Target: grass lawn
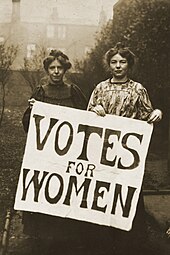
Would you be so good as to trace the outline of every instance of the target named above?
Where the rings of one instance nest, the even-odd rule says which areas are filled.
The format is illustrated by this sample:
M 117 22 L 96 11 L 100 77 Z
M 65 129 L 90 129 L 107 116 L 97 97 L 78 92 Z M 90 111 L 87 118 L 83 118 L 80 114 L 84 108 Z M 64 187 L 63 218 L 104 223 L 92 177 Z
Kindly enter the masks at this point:
M 0 223 L 0 232 L 2 229 L 2 224 L 4 224 L 4 220 L 1 220 L 5 213 L 7 208 L 13 207 L 13 203 L 19 174 L 23 155 L 26 137 L 24 132 L 22 126 L 21 120 L 23 111 L 24 111 L 24 107 L 20 107 L 13 109 L 6 109 L 4 117 L 0 131 L 0 218 L 1 216 Z

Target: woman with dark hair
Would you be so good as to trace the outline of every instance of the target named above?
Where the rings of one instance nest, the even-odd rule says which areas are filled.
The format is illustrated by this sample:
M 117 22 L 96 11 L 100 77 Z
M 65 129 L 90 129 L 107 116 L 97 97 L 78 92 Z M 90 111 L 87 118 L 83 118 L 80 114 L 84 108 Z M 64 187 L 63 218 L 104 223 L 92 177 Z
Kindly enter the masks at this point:
M 72 65 L 71 64 L 67 55 L 66 55 L 62 52 L 59 50 L 51 50 L 51 51 L 48 57 L 45 58 L 43 62 L 44 68 L 47 73 L 48 73 L 48 68 L 51 63 L 55 60 L 57 59 L 63 67 L 65 71 L 66 71 L 71 68 Z
M 98 115 L 105 116 L 105 114 L 110 114 L 142 120 L 145 120 L 151 123 L 159 121 L 162 119 L 162 112 L 158 109 L 154 110 L 151 103 L 147 92 L 145 88 L 139 83 L 130 79 L 129 74 L 130 69 L 133 67 L 135 60 L 135 56 L 129 49 L 125 47 L 119 42 L 115 47 L 107 51 L 104 57 L 105 66 L 111 73 L 111 77 L 108 79 L 99 83 L 95 88 L 90 98 L 88 106 L 88 110 L 96 112 Z
M 109 114 L 146 121 L 149 123 L 154 123 L 160 121 L 162 118 L 162 114 L 161 110 L 153 108 L 146 89 L 139 83 L 129 78 L 129 71 L 133 66 L 135 62 L 135 55 L 127 48 L 120 43 L 118 43 L 115 47 L 108 50 L 104 57 L 104 62 L 107 69 L 111 74 L 110 78 L 99 83 L 95 88 L 90 98 L 88 106 L 88 110 L 96 113 L 97 115 L 102 116 Z M 104 254 L 111 254 L 113 251 L 113 247 L 115 247 L 114 254 L 127 254 L 131 255 L 138 254 L 145 254 L 146 250 L 144 249 L 147 239 L 147 230 L 145 222 L 145 213 L 142 193 L 141 192 L 137 207 L 135 219 L 134 218 L 132 229 L 128 232 L 109 227 L 105 228 L 105 233 L 110 241 L 108 252 Z
M 31 97 L 29 101 L 30 107 L 26 111 L 23 117 L 23 123 L 24 129 L 27 133 L 29 124 L 30 113 L 32 105 L 36 100 L 52 104 L 66 106 L 81 109 L 86 109 L 87 102 L 85 97 L 79 88 L 79 87 L 74 84 L 69 84 L 63 81 L 64 76 L 67 70 L 71 68 L 71 64 L 67 55 L 62 52 L 58 50 L 51 50 L 50 54 L 44 59 L 43 64 L 45 70 L 48 76 L 48 82 L 42 86 L 42 85 L 37 86 Z
M 105 54 L 104 61 L 105 61 L 107 66 L 109 67 L 110 65 L 110 61 L 113 56 L 117 54 L 119 54 L 123 57 L 127 59 L 129 69 L 130 68 L 132 68 L 134 64 L 135 60 L 135 56 L 133 52 L 129 49 L 125 47 L 122 47 L 124 46 L 120 43 L 116 43 L 118 44 L 113 48 L 109 49 Z
M 56 217 L 38 213 L 23 212 L 23 219 L 24 233 L 32 237 L 32 242 L 30 245 L 31 251 L 24 251 L 24 253 L 40 255 L 61 254 L 75 254 L 80 252 L 79 248 L 81 248 L 80 241 L 81 243 L 81 237 L 80 233 L 82 229 L 82 225 L 78 221 L 69 219 L 65 219 L 60 217 Z M 26 132 L 28 131 L 30 115 L 31 109 L 33 104 L 36 100 L 52 104 L 76 108 L 81 109 L 86 109 L 87 106 L 87 102 L 85 97 L 79 88 L 74 84 L 69 84 L 64 81 L 63 80 L 66 71 L 71 68 L 71 64 L 68 57 L 62 52 L 58 50 L 52 50 L 49 55 L 49 56 L 45 58 L 43 62 L 44 68 L 48 76 L 48 82 L 42 86 L 38 86 L 35 90 L 31 97 L 29 101 L 29 107 L 24 114 L 23 119 L 23 125 Z

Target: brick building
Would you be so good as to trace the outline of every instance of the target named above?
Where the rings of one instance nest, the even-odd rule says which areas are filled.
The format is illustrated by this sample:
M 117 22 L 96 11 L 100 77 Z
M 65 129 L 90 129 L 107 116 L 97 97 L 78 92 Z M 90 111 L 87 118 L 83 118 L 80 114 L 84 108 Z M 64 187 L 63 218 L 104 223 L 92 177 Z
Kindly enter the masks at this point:
M 84 5 L 82 0 L 56 0 L 38 0 L 34 1 L 18 0 L 8 0 L 4 1 L 0 0 L 0 43 L 5 41 L 19 46 L 19 51 L 13 66 L 14 69 L 18 69 L 22 66 L 24 57 L 30 58 L 37 47 L 45 47 L 46 49 L 57 48 L 63 50 L 70 58 L 72 62 L 75 59 L 79 59 L 84 56 L 94 44 L 96 33 L 105 20 L 104 14 L 100 1 L 88 1 L 88 4 Z M 94 7 L 99 8 L 97 13 Z

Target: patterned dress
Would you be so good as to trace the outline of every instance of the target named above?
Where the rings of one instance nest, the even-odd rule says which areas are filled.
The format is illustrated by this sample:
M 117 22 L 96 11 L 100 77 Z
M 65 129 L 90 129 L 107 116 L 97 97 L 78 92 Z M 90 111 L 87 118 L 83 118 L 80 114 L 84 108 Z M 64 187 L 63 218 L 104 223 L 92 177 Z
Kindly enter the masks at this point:
M 88 108 L 89 111 L 93 111 L 93 108 L 97 105 L 101 105 L 104 109 L 106 114 L 110 114 L 115 115 L 143 120 L 147 120 L 149 116 L 153 110 L 153 108 L 146 90 L 141 84 L 132 80 L 128 80 L 127 82 L 123 83 L 112 83 L 110 79 L 106 79 L 108 80 L 103 81 L 97 85 L 93 92 L 89 101 Z
M 101 82 L 100 82 L 93 91 L 89 101 L 87 109 L 92 112 L 95 106 L 100 105 L 104 108 L 106 114 L 109 114 L 126 117 L 142 120 L 147 120 L 153 110 L 153 108 L 147 92 L 145 88 L 139 83 L 129 79 L 126 83 L 112 83 L 110 78 L 106 80 Z M 106 243 L 107 243 L 106 247 L 108 247 L 108 255 L 110 246 L 110 255 L 112 245 L 115 249 L 115 254 L 127 254 L 145 254 L 144 249 L 144 245 L 147 240 L 147 229 L 145 219 L 145 211 L 142 191 L 140 194 L 132 229 L 128 232 L 113 228 L 96 227 L 98 233 L 103 232 L 107 239 Z

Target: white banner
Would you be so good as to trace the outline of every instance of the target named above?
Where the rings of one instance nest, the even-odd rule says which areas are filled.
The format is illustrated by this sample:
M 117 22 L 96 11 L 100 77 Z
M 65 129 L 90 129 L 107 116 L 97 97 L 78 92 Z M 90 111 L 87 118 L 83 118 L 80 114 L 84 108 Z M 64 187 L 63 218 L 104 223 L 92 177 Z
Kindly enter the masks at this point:
M 131 229 L 141 188 L 144 173 L 145 161 L 152 132 L 153 126 L 144 121 L 140 121 L 127 118 L 109 115 L 102 117 L 97 116 L 95 113 L 61 106 L 52 105 L 40 102 L 36 102 L 32 109 L 30 125 L 16 195 L 14 209 L 19 210 L 35 212 L 80 220 L 113 227 L 119 228 L 127 231 Z

